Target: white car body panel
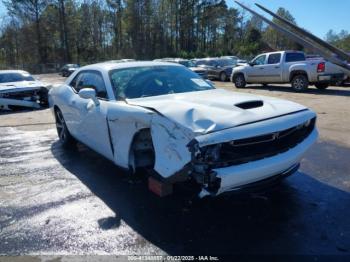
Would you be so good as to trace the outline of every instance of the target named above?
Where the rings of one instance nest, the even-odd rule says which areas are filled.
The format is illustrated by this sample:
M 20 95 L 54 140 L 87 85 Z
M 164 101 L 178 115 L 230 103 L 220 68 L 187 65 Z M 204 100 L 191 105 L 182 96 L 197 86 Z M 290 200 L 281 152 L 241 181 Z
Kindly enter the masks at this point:
M 0 93 L 11 93 L 21 91 L 28 91 L 35 90 L 39 89 L 45 85 L 42 82 L 38 81 L 22 81 L 20 82 L 16 82 L 0 83 Z
M 133 99 L 128 100 L 128 104 L 142 106 L 148 108 L 152 108 L 161 114 L 181 125 L 195 132 L 201 134 L 218 131 L 227 128 L 267 118 L 274 117 L 288 113 L 302 110 L 307 108 L 293 102 L 274 98 L 254 95 L 241 93 L 235 93 L 221 89 L 213 89 L 213 90 L 165 95 L 161 96 Z M 243 101 L 256 101 L 258 100 L 264 101 L 264 105 L 254 109 L 246 110 L 233 106 Z
M 185 165 L 191 161 L 191 154 L 188 149 L 187 145 L 194 137 L 194 133 L 190 134 L 189 132 L 170 120 L 159 115 L 155 115 L 152 120 L 151 124 L 151 129 L 154 147 L 155 148 L 156 156 L 154 170 L 156 171 L 164 177 L 168 178 L 180 171 Z
M 4 109 L 8 110 L 10 109 L 9 106 L 19 106 L 32 108 L 39 109 L 40 107 L 40 105 L 36 102 L 24 100 L 12 99 L 0 98 L 0 109 Z
M 135 136 L 142 130 L 150 130 L 155 156 L 154 169 L 160 176 L 170 181 L 187 166 L 191 165 L 192 155 L 188 147 L 189 143 L 195 139 L 200 147 L 221 143 L 235 139 L 250 137 L 286 129 L 303 123 L 315 117 L 315 113 L 300 105 L 293 102 L 272 98 L 231 92 L 217 89 L 204 91 L 182 93 L 116 101 L 108 75 L 109 70 L 128 67 L 155 65 L 180 66 L 172 63 L 139 62 L 129 63 L 103 63 L 80 68 L 69 77 L 64 85 L 58 86 L 51 89 L 49 95 L 50 105 L 61 110 L 63 114 L 70 133 L 77 139 L 112 161 L 119 166 L 131 170 L 135 168 L 135 158 L 132 147 Z M 228 191 L 234 186 L 259 180 L 283 171 L 288 168 L 286 164 L 297 162 L 316 139 L 316 131 L 296 147 L 294 151 L 289 151 L 263 160 L 216 170 L 223 182 L 216 194 Z M 100 100 L 99 106 L 91 99 L 83 99 L 68 85 L 80 71 L 93 69 L 102 73 L 110 100 Z M 242 109 L 233 105 L 248 101 L 263 101 L 263 106 L 250 109 Z M 254 168 L 254 164 L 258 162 L 270 167 L 265 169 Z M 290 158 L 289 154 L 294 154 L 294 159 Z M 240 172 L 245 175 L 240 176 Z
M 297 113 L 289 114 L 282 116 L 253 123 L 230 128 L 209 134 L 196 137 L 196 139 L 201 147 L 208 145 L 214 144 L 218 142 L 225 142 L 237 139 L 241 139 L 249 137 L 253 137 L 269 133 L 276 132 L 290 128 L 301 124 L 315 117 L 315 113 L 309 110 L 302 110 Z
M 109 110 L 108 122 L 109 124 L 111 137 L 114 150 L 114 157 L 113 161 L 119 166 L 127 169 L 129 166 L 133 166 L 132 160 L 130 158 L 130 148 L 133 141 L 135 135 L 142 129 L 150 127 L 151 120 L 153 113 L 148 110 L 141 108 L 137 108 L 133 106 L 130 106 L 124 102 L 115 102 L 113 106 Z

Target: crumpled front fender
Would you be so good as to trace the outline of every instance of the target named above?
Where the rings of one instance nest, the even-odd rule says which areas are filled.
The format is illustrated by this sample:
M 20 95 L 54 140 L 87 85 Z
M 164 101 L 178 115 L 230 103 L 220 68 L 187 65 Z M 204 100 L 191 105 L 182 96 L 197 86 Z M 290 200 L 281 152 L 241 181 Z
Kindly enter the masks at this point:
M 155 163 L 154 170 L 158 172 L 163 178 L 168 178 L 180 171 L 191 161 L 191 153 L 187 147 L 188 143 L 194 138 L 194 133 L 182 127 L 177 125 L 170 120 L 160 115 L 154 115 L 151 122 L 151 132 L 155 154 Z

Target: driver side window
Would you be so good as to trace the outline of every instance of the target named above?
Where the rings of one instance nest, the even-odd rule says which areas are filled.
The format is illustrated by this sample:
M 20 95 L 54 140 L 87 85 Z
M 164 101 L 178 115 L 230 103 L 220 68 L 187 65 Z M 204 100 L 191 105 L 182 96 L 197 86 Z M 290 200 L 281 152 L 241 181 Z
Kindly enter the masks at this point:
M 83 88 L 91 88 L 95 90 L 97 98 L 103 99 L 107 99 L 108 98 L 106 89 L 102 75 L 99 72 L 95 71 L 83 71 L 78 74 L 73 80 L 70 84 L 75 91 L 78 92 Z
M 266 55 L 263 55 L 259 56 L 253 60 L 253 63 L 256 65 L 264 65 L 266 60 Z

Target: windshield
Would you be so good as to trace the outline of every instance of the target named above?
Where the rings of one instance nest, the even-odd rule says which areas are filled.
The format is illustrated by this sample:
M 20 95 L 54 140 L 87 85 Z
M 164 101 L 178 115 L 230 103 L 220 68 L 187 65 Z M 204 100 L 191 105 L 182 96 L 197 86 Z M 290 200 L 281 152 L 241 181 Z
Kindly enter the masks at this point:
M 25 81 L 35 81 L 33 77 L 29 74 L 21 73 L 3 73 L 5 74 L 0 74 L 0 83 L 16 82 Z
M 129 99 L 170 94 L 199 91 L 214 89 L 214 86 L 204 80 L 195 73 L 186 68 L 177 66 L 147 66 L 145 67 L 135 67 L 122 69 L 118 69 L 110 71 L 110 77 L 114 92 L 118 99 Z
M 220 61 L 220 65 L 223 66 L 232 66 L 237 64 L 237 60 L 231 59 L 220 59 L 222 60 L 218 60 Z
M 184 60 L 186 61 L 179 61 L 178 63 L 185 66 L 186 67 L 195 67 L 195 65 L 192 61 L 188 61 Z
M 65 65 L 69 68 L 77 68 L 80 66 L 76 64 L 67 64 L 69 65 Z

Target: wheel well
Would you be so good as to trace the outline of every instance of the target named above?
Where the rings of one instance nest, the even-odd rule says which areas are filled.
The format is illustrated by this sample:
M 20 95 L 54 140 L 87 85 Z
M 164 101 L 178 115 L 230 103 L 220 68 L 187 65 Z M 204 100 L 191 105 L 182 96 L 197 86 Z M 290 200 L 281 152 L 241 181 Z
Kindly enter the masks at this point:
M 129 164 L 130 168 L 135 172 L 136 168 L 142 167 L 153 168 L 155 163 L 155 155 L 152 138 L 151 134 L 151 130 L 149 128 L 145 128 L 138 131 L 134 136 L 130 147 L 129 154 Z
M 57 116 L 56 115 L 57 111 L 61 111 L 62 115 L 63 115 L 63 113 L 60 108 L 56 105 L 53 106 L 54 114 L 55 120 Z M 66 126 L 68 131 L 70 132 L 68 125 Z M 72 134 L 71 136 L 73 137 Z
M 306 72 L 302 70 L 295 70 L 297 71 L 292 71 L 290 74 L 290 79 L 288 80 L 292 81 L 293 78 L 298 75 L 304 75 L 308 80 L 308 76 Z
M 237 76 L 241 75 L 245 78 L 244 74 L 241 72 L 237 72 L 239 73 L 235 73 L 232 78 L 233 82 Z
M 56 105 L 55 104 L 53 108 L 55 113 L 59 110 L 60 110 L 58 106 Z

